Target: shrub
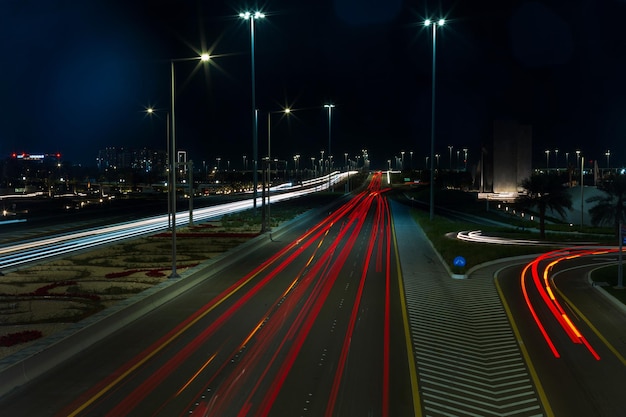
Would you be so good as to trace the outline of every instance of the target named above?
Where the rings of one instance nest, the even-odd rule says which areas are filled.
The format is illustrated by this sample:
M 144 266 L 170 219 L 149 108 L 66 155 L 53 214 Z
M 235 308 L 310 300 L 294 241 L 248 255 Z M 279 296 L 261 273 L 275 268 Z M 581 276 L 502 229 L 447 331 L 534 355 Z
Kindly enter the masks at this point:
M 0 346 L 7 347 L 12 346 L 18 344 L 25 343 L 42 337 L 43 335 L 41 331 L 37 330 L 28 330 L 9 334 L 0 337 Z

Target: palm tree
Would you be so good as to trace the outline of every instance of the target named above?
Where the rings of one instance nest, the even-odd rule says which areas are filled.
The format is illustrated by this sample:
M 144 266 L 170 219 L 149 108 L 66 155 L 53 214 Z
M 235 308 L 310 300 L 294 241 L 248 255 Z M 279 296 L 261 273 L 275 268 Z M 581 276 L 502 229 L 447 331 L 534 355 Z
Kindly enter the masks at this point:
M 545 239 L 545 223 L 546 211 L 548 208 L 557 213 L 564 218 L 566 214 L 565 209 L 571 209 L 572 205 L 571 196 L 559 177 L 553 174 L 543 175 L 534 174 L 522 181 L 521 186 L 527 193 L 517 198 L 517 202 L 521 207 L 528 208 L 537 207 L 540 223 L 540 237 Z
M 616 232 L 616 237 L 619 233 L 619 224 L 626 222 L 626 175 L 622 174 L 610 178 L 604 184 L 603 190 L 606 195 L 600 195 L 588 198 L 586 202 L 591 203 L 595 201 L 596 205 L 589 209 L 592 225 L 597 226 L 607 224 L 613 224 Z

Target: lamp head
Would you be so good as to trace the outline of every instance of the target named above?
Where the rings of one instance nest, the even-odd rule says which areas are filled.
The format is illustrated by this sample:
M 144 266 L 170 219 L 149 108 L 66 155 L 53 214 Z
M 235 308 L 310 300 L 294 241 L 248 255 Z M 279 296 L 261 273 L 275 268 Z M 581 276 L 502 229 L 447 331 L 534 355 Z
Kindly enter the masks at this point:
M 265 17 L 265 14 L 259 11 L 257 11 L 253 13 L 246 11 L 247 12 L 243 12 L 239 13 L 239 17 L 243 18 L 243 19 L 247 20 L 251 18 L 257 19 L 261 19 Z
M 445 19 L 441 18 L 435 22 L 430 19 L 426 19 L 424 22 L 424 25 L 427 26 L 433 25 L 442 26 L 445 24 Z

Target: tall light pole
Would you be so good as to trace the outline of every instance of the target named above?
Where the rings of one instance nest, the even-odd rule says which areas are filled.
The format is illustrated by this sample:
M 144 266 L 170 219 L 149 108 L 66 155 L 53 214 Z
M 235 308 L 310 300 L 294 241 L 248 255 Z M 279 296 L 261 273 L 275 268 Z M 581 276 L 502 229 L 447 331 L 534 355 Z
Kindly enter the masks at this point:
M 559 150 L 557 149 L 554 150 L 555 154 L 555 167 L 558 174 L 559 169 L 558 164 L 558 154 Z
M 199 58 L 185 59 L 174 59 L 170 60 L 171 83 L 171 91 L 170 112 L 171 120 L 170 125 L 171 129 L 170 160 L 170 172 L 169 187 L 172 227 L 172 240 L 171 244 L 172 250 L 172 266 L 169 278 L 178 278 L 179 276 L 176 270 L 176 202 L 177 162 L 176 137 L 175 110 L 175 79 L 174 62 L 199 59 L 203 62 L 208 62 L 210 59 L 210 54 L 204 53 Z
M 434 220 L 434 158 L 435 124 L 435 95 L 436 63 L 436 33 L 437 27 L 444 26 L 445 20 L 440 18 L 436 23 L 428 19 L 423 23 L 427 27 L 432 27 L 432 85 L 431 108 L 431 138 L 430 161 L 430 220 Z
M 610 154 L 611 156 L 610 150 L 607 150 L 605 153 L 605 154 L 607 161 L 607 170 L 610 170 Z
M 252 163 L 253 177 L 253 207 L 255 210 L 257 205 L 258 171 L 258 127 L 256 103 L 255 82 L 254 45 L 254 34 L 255 20 L 261 19 L 265 17 L 265 14 L 259 11 L 253 12 L 246 11 L 239 14 L 240 18 L 250 21 L 251 49 L 251 68 L 252 110 L 253 138 L 253 159 Z
M 330 176 L 331 172 L 331 154 L 332 156 L 331 149 L 331 126 L 332 110 L 335 106 L 334 104 L 330 103 L 329 104 L 325 104 L 324 107 L 328 109 L 328 159 L 329 163 L 328 168 L 328 186 L 330 191 L 331 185 L 331 180 Z
M 452 145 L 448 145 L 449 153 L 449 168 L 451 172 L 452 170 L 452 151 L 453 147 Z
M 550 150 L 545 150 L 546 158 L 546 170 L 549 171 L 549 158 Z
M 291 111 L 291 108 L 286 108 L 279 112 L 269 112 L 268 110 L 267 117 L 268 141 L 268 151 L 267 164 L 268 162 L 267 171 L 267 214 L 268 212 L 267 219 L 268 225 L 262 224 L 263 231 L 271 231 L 271 220 L 270 197 L 271 169 L 271 113 L 282 113 L 285 115 L 289 115 Z M 265 199 L 262 200 L 262 205 L 266 204 L 265 203 Z M 263 214 L 265 211 L 263 207 Z
M 464 169 L 467 173 L 467 168 L 468 152 L 468 148 L 463 148 L 464 156 Z
M 170 156 L 170 116 L 169 111 L 166 115 L 166 167 L 169 167 Z M 168 185 L 168 196 L 167 200 L 168 208 L 168 230 L 171 230 L 171 200 L 169 192 L 170 188 Z M 149 106 L 146 110 L 147 114 L 152 117 L 155 113 L 155 109 Z M 169 168 L 166 168 L 167 177 L 169 178 L 169 172 Z M 167 181 L 169 184 L 169 179 Z

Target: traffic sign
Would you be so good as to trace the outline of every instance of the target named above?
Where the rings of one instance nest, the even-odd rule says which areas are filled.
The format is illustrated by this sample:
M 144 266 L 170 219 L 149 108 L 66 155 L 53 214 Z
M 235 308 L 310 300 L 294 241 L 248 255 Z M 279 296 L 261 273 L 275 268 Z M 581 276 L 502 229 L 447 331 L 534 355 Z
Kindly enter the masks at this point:
M 464 267 L 466 266 L 466 262 L 465 258 L 461 256 L 456 256 L 453 261 L 453 265 L 457 267 Z

